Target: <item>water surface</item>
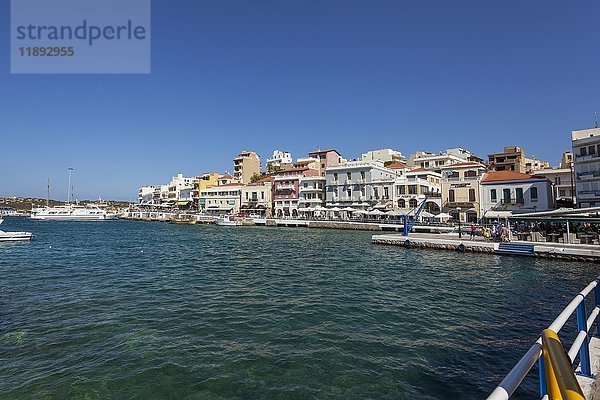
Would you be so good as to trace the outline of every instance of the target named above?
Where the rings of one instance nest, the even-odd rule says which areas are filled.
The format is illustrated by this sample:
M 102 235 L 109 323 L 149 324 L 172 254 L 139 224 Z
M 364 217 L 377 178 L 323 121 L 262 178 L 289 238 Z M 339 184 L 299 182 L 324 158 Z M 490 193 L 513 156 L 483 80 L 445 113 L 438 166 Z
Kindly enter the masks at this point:
M 87 222 L 49 222 L 7 218 L 3 230 L 31 230 L 37 235 L 33 243 L 0 244 L 0 399 L 484 399 L 573 295 L 600 273 L 599 265 L 403 248 L 371 245 L 371 233 L 295 228 L 190 226 L 124 221 Z M 529 398 L 537 394 L 534 373 L 515 398 Z M 573 334 L 571 327 L 562 334 Z

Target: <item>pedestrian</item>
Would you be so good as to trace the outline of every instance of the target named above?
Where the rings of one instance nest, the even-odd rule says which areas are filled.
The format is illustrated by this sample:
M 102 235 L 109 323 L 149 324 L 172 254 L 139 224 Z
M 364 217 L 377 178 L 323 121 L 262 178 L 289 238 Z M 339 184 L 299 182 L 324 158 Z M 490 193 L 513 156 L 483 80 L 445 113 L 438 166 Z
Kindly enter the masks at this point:
M 475 240 L 475 236 L 477 231 L 477 228 L 475 224 L 472 224 L 470 234 L 470 240 L 474 241 Z

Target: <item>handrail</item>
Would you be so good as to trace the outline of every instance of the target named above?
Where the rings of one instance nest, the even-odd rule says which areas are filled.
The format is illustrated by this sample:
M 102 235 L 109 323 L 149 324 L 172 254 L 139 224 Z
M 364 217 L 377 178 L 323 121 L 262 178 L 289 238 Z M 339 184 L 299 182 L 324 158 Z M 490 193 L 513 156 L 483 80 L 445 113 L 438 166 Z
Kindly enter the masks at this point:
M 600 288 L 597 288 L 600 281 L 600 276 L 581 291 L 574 298 L 547 328 L 557 333 L 561 330 L 573 312 L 577 311 L 578 329 L 578 334 L 569 352 L 569 356 L 573 361 L 578 352 L 581 360 L 581 371 L 583 376 L 591 376 L 591 368 L 589 356 L 589 345 L 588 334 L 590 329 L 600 313 Z M 542 354 L 542 337 L 540 336 L 488 397 L 487 400 L 508 400 L 522 382 L 537 361 L 541 369 L 545 369 Z M 595 288 L 595 307 L 587 318 L 586 316 L 584 298 Z M 546 394 L 546 385 L 544 373 L 540 370 L 540 398 L 544 398 Z
M 564 349 L 556 332 L 550 329 L 545 329 L 542 333 L 542 344 L 544 355 L 545 371 L 548 388 L 548 392 L 550 398 L 561 398 L 565 400 L 585 400 L 583 393 L 572 369 L 571 360 L 564 351 Z

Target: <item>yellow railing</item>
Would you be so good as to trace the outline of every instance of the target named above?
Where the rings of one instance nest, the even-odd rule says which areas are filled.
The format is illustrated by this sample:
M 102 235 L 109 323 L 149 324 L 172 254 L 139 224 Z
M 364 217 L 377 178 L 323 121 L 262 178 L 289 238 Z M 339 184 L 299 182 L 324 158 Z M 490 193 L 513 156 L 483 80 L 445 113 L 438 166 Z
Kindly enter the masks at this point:
M 556 332 L 550 329 L 545 329 L 542 333 L 542 356 L 544 361 L 544 365 L 547 388 L 547 392 L 549 400 L 586 400 L 572 368 L 572 363 L 559 338 Z

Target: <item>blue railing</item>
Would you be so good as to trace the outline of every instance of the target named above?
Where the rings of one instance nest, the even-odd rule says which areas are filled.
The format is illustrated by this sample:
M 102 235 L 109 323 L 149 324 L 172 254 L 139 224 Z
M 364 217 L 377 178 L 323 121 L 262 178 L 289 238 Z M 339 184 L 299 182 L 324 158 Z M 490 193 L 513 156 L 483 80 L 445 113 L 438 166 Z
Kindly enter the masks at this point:
M 569 359 L 573 362 L 579 354 L 582 376 L 592 377 L 589 344 L 589 331 L 600 313 L 600 288 L 597 288 L 600 278 L 593 281 L 573 299 L 548 328 L 557 333 L 559 332 L 572 314 L 576 311 L 578 333 L 568 353 Z M 544 364 L 542 353 L 542 338 L 540 337 L 530 348 L 489 396 L 486 400 L 505 400 L 509 399 L 533 367 L 537 362 L 539 371 L 539 393 L 542 400 L 547 394 L 547 389 Z M 594 308 L 588 317 L 587 315 L 585 297 L 594 289 Z M 596 334 L 600 336 L 600 326 L 596 326 Z

